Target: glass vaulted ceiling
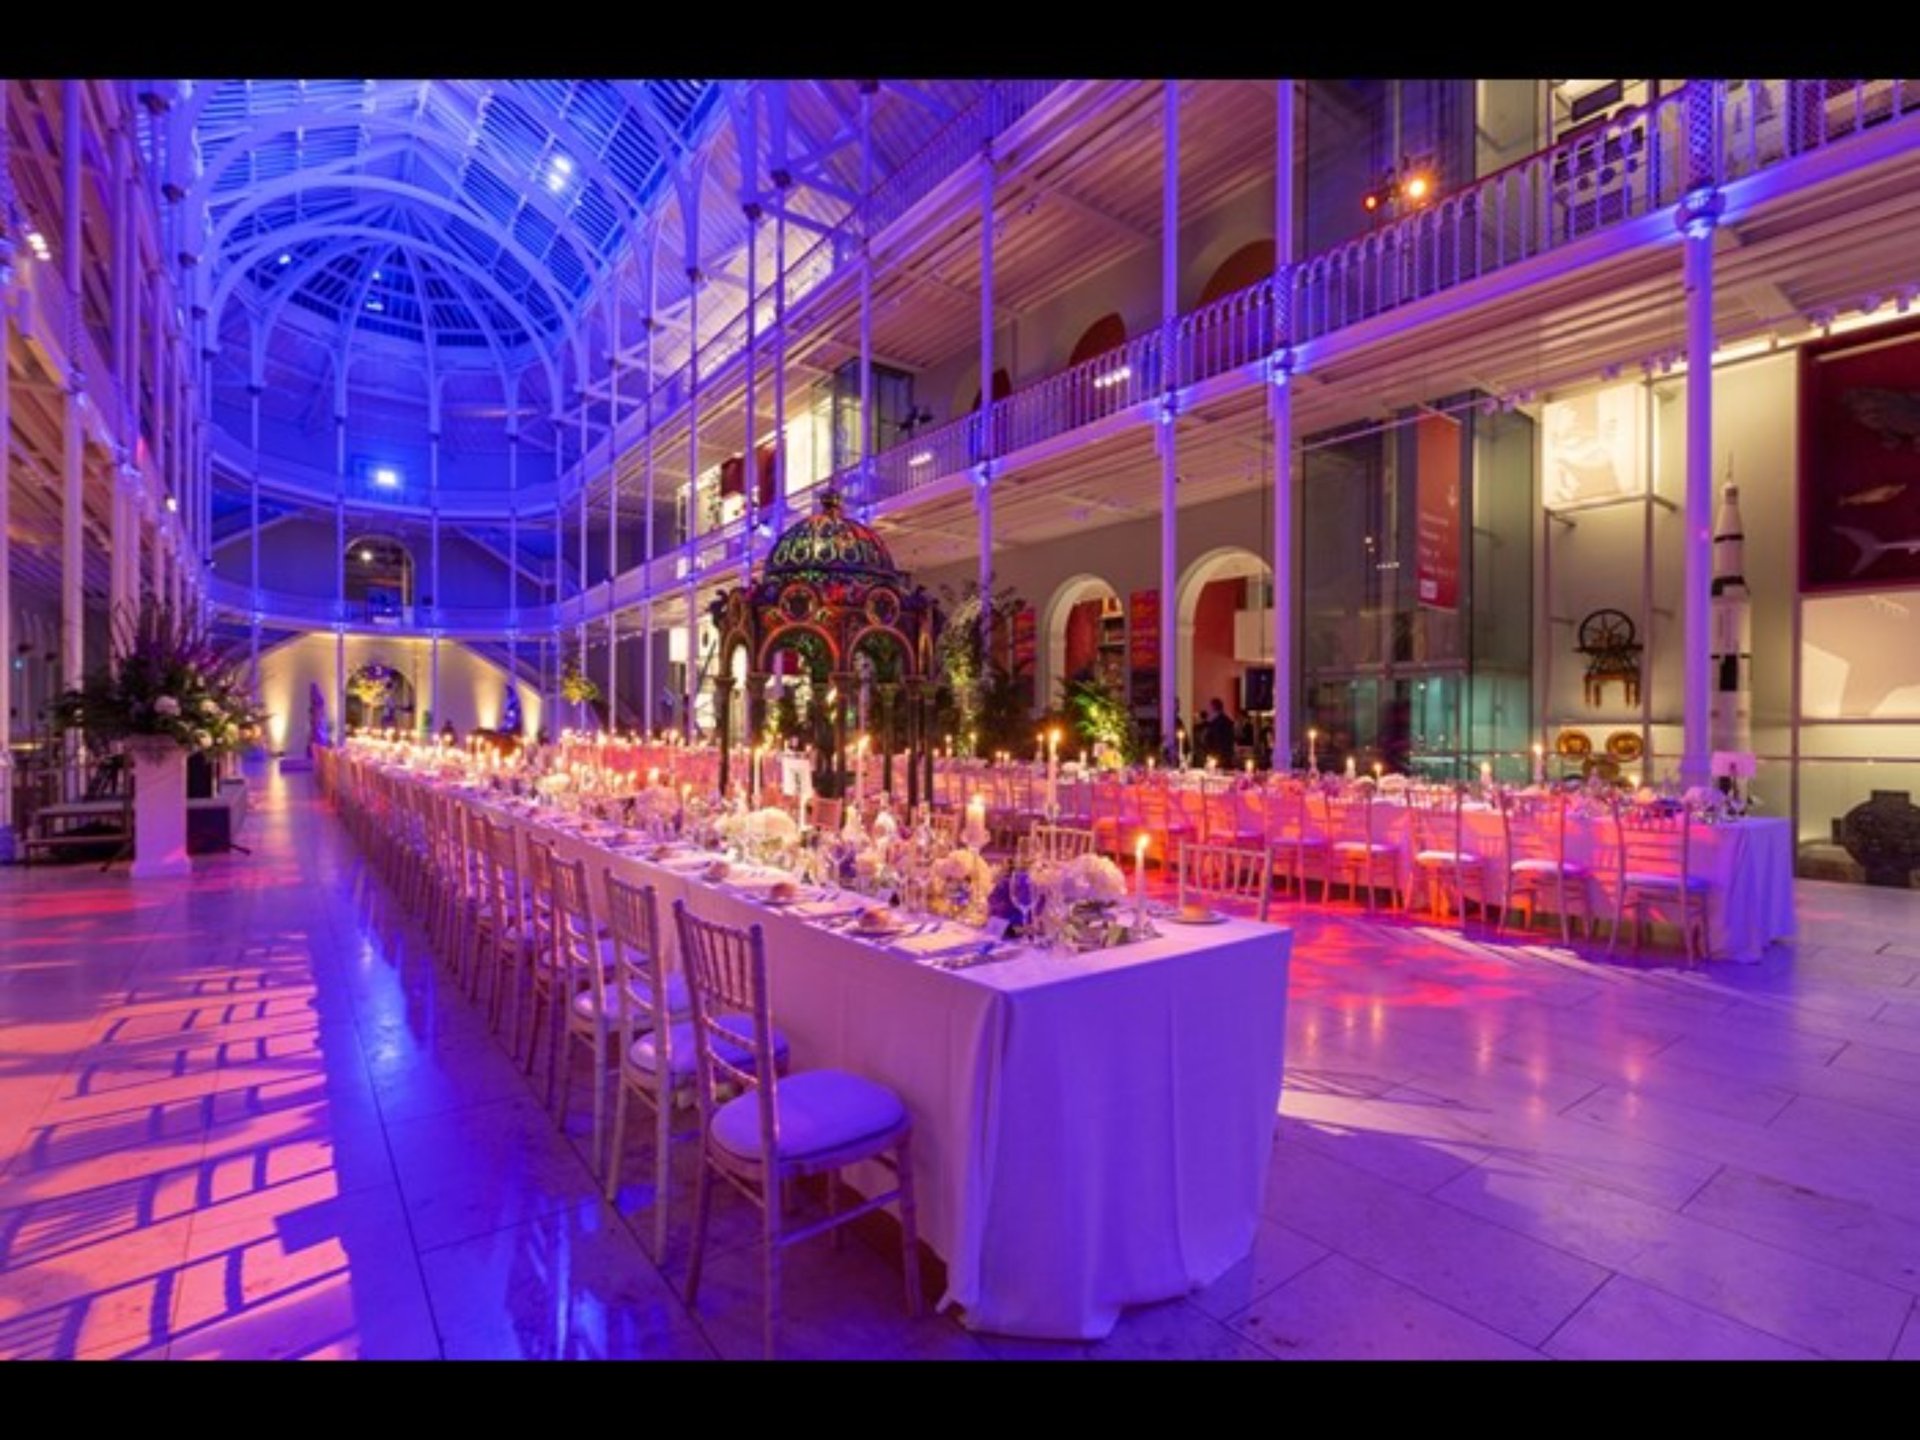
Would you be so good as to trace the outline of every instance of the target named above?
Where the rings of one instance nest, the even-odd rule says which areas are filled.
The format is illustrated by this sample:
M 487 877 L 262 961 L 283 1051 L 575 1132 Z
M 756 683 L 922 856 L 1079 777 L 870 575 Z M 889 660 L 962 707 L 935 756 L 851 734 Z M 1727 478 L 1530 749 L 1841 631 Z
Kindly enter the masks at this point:
M 328 327 L 505 358 L 564 335 L 664 183 L 674 148 L 689 148 L 718 107 L 718 83 L 696 80 L 399 81 L 395 80 L 249 80 L 203 82 L 195 128 L 219 270 L 244 266 L 242 293 L 291 320 L 304 313 Z

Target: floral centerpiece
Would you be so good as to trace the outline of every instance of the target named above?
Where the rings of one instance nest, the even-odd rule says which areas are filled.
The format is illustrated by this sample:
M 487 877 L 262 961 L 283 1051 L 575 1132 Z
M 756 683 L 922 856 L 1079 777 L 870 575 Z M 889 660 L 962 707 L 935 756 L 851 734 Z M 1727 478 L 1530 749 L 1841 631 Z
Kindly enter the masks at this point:
M 929 906 L 935 913 L 964 918 L 985 918 L 993 885 L 992 865 L 971 849 L 956 849 L 938 860 L 932 866 L 929 890 Z
M 363 706 L 369 715 L 384 712 L 393 695 L 396 677 L 392 668 L 377 661 L 363 666 L 353 674 L 348 683 L 348 690 Z
M 116 625 L 116 658 L 60 697 L 56 710 L 62 728 L 82 731 L 91 747 L 101 752 L 130 741 L 163 740 L 191 752 L 214 755 L 234 752 L 258 738 L 267 714 L 253 699 L 242 663 L 223 655 L 197 621 L 149 599 L 134 616 Z
M 1116 904 L 1125 899 L 1127 890 L 1124 874 L 1115 862 L 1102 855 L 1086 854 L 1068 861 L 1058 867 L 1056 881 L 1061 897 L 1068 905 L 1102 907 Z
M 581 670 L 577 661 L 569 661 L 563 669 L 561 687 L 562 696 L 567 703 L 575 705 L 589 704 L 599 699 L 601 693 L 598 685 Z

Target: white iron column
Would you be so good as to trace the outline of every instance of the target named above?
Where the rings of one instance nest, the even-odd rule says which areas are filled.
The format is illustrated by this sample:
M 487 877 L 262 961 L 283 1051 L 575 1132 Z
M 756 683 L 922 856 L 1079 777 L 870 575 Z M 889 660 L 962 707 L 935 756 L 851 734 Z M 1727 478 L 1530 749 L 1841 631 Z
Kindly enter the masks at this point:
M 687 270 L 689 282 L 689 308 L 688 515 L 688 584 L 686 614 L 686 662 L 683 668 L 683 685 L 681 727 L 683 735 L 690 740 L 694 732 L 694 708 L 697 689 L 698 638 L 693 577 L 697 574 L 697 538 L 699 530 L 699 450 L 700 388 L 698 331 L 700 272 L 696 264 L 689 263 Z
M 650 736 L 656 727 L 656 693 L 653 564 L 656 552 L 655 511 L 655 397 L 654 342 L 657 326 L 652 312 L 654 267 L 650 263 L 648 309 L 644 344 L 645 388 L 643 424 L 644 535 L 642 553 L 644 570 L 643 605 L 642 696 L 641 729 Z
M 759 461 L 757 451 L 757 238 L 761 207 L 750 199 L 743 207 L 747 229 L 746 252 L 746 317 L 743 487 L 743 523 L 741 557 L 741 584 L 749 583 L 752 571 L 756 523 L 758 519 Z
M 589 551 L 588 542 L 589 516 L 588 491 L 588 425 L 587 416 L 588 396 L 583 382 L 579 399 L 577 460 L 576 464 L 579 499 L 577 560 L 576 665 L 582 677 L 588 676 L 587 639 L 588 635 L 587 604 Z M 591 710 L 583 705 L 581 718 L 584 722 Z
M 1175 591 L 1178 579 L 1177 472 L 1177 379 L 1174 331 L 1178 314 L 1179 126 L 1177 81 L 1169 80 L 1165 83 L 1163 117 L 1162 321 L 1161 342 L 1161 374 L 1164 391 L 1159 429 L 1161 476 L 1159 638 L 1160 727 L 1162 746 L 1173 744 L 1177 703 L 1177 612 Z
M 335 423 L 336 479 L 335 532 L 336 606 L 335 613 L 335 725 L 333 736 L 336 745 L 344 740 L 346 728 L 346 622 L 347 618 L 345 508 L 346 476 L 347 419 L 343 400 L 336 406 Z
M 1717 85 L 1698 84 L 1688 118 L 1692 186 L 1676 217 L 1684 236 L 1687 357 L 1684 594 L 1684 649 L 1682 782 L 1702 786 L 1710 780 L 1711 634 L 1711 592 L 1714 503 L 1712 364 L 1714 345 L 1713 245 L 1722 199 L 1714 187 L 1717 153 Z
M 440 428 L 437 415 L 429 435 L 430 551 L 432 606 L 427 618 L 430 625 L 428 710 L 436 733 L 444 726 L 440 689 L 440 639 L 443 598 L 441 586 L 441 520 L 438 502 L 440 458 Z
M 81 263 L 83 197 L 81 193 L 81 121 L 84 82 L 71 80 L 63 82 L 63 172 L 62 199 L 64 218 L 62 265 L 68 296 L 69 332 L 61 338 L 67 361 L 68 380 L 62 400 L 63 432 L 62 585 L 62 679 L 65 686 L 79 686 L 83 676 L 84 599 L 83 578 L 84 435 L 81 420 L 85 378 L 78 362 L 82 310 Z
M 1282 78 L 1276 93 L 1275 250 L 1272 309 L 1274 350 L 1270 392 L 1273 455 L 1272 616 L 1272 768 L 1284 771 L 1291 763 L 1295 700 L 1293 678 L 1293 517 L 1295 505 L 1291 397 L 1291 283 L 1293 259 L 1294 194 L 1295 81 Z
M 610 288 L 612 316 L 610 328 L 611 344 L 609 355 L 609 422 L 607 447 L 608 521 L 607 563 L 608 599 L 606 614 L 608 729 L 617 732 L 619 715 L 618 696 L 619 665 L 618 652 L 618 622 L 614 603 L 620 571 L 619 556 L 619 493 L 620 358 L 621 350 L 619 288 L 617 281 Z
M 261 466 L 260 462 L 262 386 L 257 373 L 249 385 L 251 470 L 249 490 L 249 586 L 251 594 L 250 607 L 250 683 L 254 692 L 258 695 L 261 637 L 261 617 L 263 606 L 261 593 L 260 508 Z
M 10 834 L 12 785 L 11 764 L 12 669 L 14 654 L 10 581 L 11 546 L 10 539 L 11 401 L 10 370 L 5 353 L 8 342 L 6 317 L 11 311 L 15 259 L 12 251 L 0 255 L 0 835 Z M 9 128 L 6 121 L 11 81 L 0 75 L 0 225 L 6 225 L 5 240 L 13 244 L 11 223 L 12 193 Z
M 509 528 L 507 557 L 508 581 L 508 686 L 518 691 L 519 591 L 518 529 L 519 513 L 517 498 L 519 448 L 520 443 L 517 414 L 510 413 L 508 423 Z M 501 722 L 503 728 L 507 716 L 503 711 Z
M 553 541 L 554 549 L 550 633 L 551 679 L 550 714 L 554 717 L 550 726 L 556 740 L 562 727 L 562 673 L 564 666 L 559 625 L 560 604 L 564 587 L 564 501 L 558 493 L 564 469 L 564 432 L 560 430 L 556 414 L 555 425 Z
M 776 191 L 775 230 L 774 342 L 773 351 L 774 476 L 771 531 L 776 540 L 786 529 L 787 481 L 786 345 L 786 217 L 788 174 L 783 167 L 772 173 Z M 778 161 L 784 166 L 784 155 Z
M 874 444 L 875 421 L 872 409 L 872 280 L 871 226 L 873 189 L 872 104 L 876 83 L 870 80 L 860 82 L 861 190 L 860 213 L 859 334 L 859 398 L 857 467 L 860 506 L 869 507 L 873 502 L 871 461 Z
M 994 157 L 992 116 L 995 91 L 989 81 L 987 102 L 989 123 L 981 154 L 981 237 L 980 366 L 979 447 L 975 483 L 977 522 L 977 583 L 982 599 L 981 620 L 983 651 L 991 644 L 991 597 L 993 570 L 993 539 L 992 490 L 995 443 L 995 407 L 993 379 L 995 369 L 994 250 L 996 169 Z

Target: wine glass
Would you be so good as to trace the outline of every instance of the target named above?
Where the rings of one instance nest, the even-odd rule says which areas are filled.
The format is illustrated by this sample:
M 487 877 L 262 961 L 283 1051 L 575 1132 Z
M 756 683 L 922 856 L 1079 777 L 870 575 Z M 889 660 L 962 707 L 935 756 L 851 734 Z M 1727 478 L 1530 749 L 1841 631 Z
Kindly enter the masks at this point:
M 1011 872 L 1008 879 L 1008 898 L 1019 913 L 1021 933 L 1026 937 L 1030 932 L 1031 918 L 1038 896 L 1034 878 L 1029 868 L 1022 866 Z

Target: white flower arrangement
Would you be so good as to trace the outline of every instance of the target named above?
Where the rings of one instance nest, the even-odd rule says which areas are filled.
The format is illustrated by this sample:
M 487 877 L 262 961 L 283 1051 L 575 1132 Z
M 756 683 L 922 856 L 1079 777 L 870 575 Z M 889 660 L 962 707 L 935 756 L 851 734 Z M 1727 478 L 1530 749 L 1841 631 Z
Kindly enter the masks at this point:
M 854 861 L 856 879 L 862 882 L 870 882 L 878 878 L 886 866 L 883 853 L 878 848 L 867 848 L 857 854 Z
M 938 884 L 954 888 L 964 883 L 976 891 L 991 886 L 991 865 L 975 851 L 956 849 L 936 862 L 933 868 L 933 877 Z
M 1384 795 L 1404 794 L 1409 789 L 1409 778 L 1405 775 L 1396 773 L 1383 776 L 1379 781 L 1379 794 Z
M 209 697 L 202 700 L 199 707 L 201 715 L 208 717 L 218 716 L 220 712 L 220 707 L 216 701 Z
M 564 772 L 556 771 L 539 778 L 534 785 L 535 790 L 542 795 L 557 796 L 573 788 L 571 778 Z
M 1125 876 L 1118 865 L 1104 856 L 1089 854 L 1077 857 L 1060 868 L 1060 887 L 1062 896 L 1069 903 L 1117 903 L 1125 898 L 1127 893 Z
M 743 816 L 745 837 L 758 841 L 782 844 L 796 841 L 799 837 L 799 827 L 794 818 L 785 811 L 776 807 L 767 807 Z
M 636 794 L 636 806 L 641 813 L 659 819 L 671 819 L 679 813 L 680 799 L 678 792 L 670 787 L 657 785 L 643 788 Z

